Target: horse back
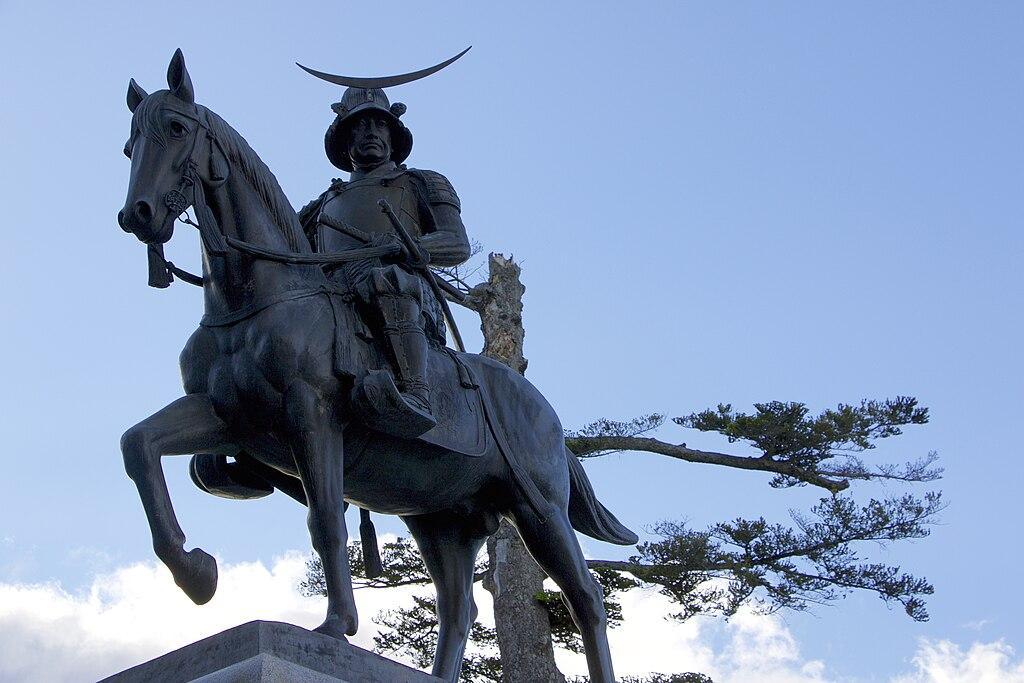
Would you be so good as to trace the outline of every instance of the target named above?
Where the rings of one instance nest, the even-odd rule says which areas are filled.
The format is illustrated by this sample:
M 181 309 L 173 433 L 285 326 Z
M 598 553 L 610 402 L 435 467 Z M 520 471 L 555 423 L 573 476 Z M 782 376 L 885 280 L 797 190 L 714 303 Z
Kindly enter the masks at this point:
M 486 453 L 490 445 L 490 441 L 483 404 L 479 392 L 479 386 L 467 360 L 473 354 L 460 354 L 449 349 L 433 346 L 427 365 L 427 382 L 430 388 L 431 411 L 437 421 L 437 425 L 417 439 L 423 442 L 470 457 L 478 457 Z
M 487 453 L 491 438 L 496 438 L 507 459 L 526 457 L 533 459 L 550 456 L 557 462 L 563 457 L 564 438 L 557 414 L 544 397 L 528 380 L 503 364 L 481 355 L 455 352 L 444 348 L 431 354 L 428 372 L 431 388 L 432 411 L 439 423 L 418 439 L 471 457 Z

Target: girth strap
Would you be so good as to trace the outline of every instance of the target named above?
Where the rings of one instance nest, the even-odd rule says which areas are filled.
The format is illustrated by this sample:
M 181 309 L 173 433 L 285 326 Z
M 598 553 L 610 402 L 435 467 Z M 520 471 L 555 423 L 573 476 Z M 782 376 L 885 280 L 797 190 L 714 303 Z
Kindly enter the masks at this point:
M 228 236 L 224 236 L 227 244 L 234 248 L 257 258 L 289 264 L 325 265 L 346 263 L 348 262 L 398 254 L 402 249 L 398 244 L 387 244 L 362 248 L 357 248 L 329 254 L 313 253 L 282 252 L 260 246 Z
M 253 316 L 269 307 L 288 301 L 292 301 L 321 294 L 342 296 L 345 300 L 350 300 L 353 295 L 348 291 L 326 283 L 315 288 L 291 290 L 284 291 L 269 297 L 258 299 L 253 303 L 238 310 L 218 315 L 212 315 L 208 313 L 201 318 L 200 325 L 206 327 L 221 327 L 231 325 Z

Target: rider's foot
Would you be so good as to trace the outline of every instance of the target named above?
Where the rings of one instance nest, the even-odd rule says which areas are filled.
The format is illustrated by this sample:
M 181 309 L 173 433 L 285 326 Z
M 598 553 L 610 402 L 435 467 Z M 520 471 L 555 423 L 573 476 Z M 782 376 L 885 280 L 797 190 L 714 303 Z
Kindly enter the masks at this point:
M 432 414 L 429 402 L 425 397 L 417 393 L 403 391 L 399 394 L 409 414 L 415 415 L 417 419 L 429 424 L 428 429 L 436 425 L 436 421 Z
M 428 431 L 436 425 L 436 421 L 424 396 L 412 392 L 400 393 L 389 373 L 385 371 L 377 371 L 369 373 L 353 391 L 353 404 L 362 421 L 368 426 L 376 430 L 402 438 L 414 438 Z

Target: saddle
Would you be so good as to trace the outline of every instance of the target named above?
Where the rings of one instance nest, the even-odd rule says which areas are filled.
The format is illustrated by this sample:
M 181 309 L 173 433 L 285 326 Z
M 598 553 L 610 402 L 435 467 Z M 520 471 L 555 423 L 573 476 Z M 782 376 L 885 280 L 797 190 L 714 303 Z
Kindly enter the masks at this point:
M 446 347 L 433 347 L 430 352 L 427 367 L 427 379 L 430 390 L 430 400 L 432 413 L 437 421 L 436 426 L 415 439 L 453 451 L 469 457 L 477 457 L 484 454 L 489 446 L 487 418 L 480 394 L 479 385 L 470 367 L 459 353 Z
M 477 356 L 458 352 L 445 346 L 444 317 L 439 310 L 433 310 L 423 317 L 428 344 L 425 379 L 429 392 L 430 410 L 437 424 L 428 431 L 410 439 L 428 443 L 472 457 L 481 456 L 489 445 L 486 416 L 475 371 L 469 366 Z M 373 376 L 386 374 L 394 378 L 394 372 L 383 340 L 370 322 L 364 319 L 365 310 L 352 301 L 335 309 L 336 320 L 335 369 L 339 376 L 349 376 L 356 384 L 355 397 L 364 383 L 377 385 L 388 384 L 395 390 L 391 379 L 381 382 Z M 348 328 L 353 331 L 348 343 L 341 343 L 340 338 Z M 378 407 L 387 415 L 386 397 Z M 373 431 L 372 419 L 360 420 Z M 425 298 L 424 311 L 428 309 L 430 299 Z M 353 416 L 360 419 L 360 411 L 357 407 Z M 380 419 L 381 415 L 373 415 L 373 419 Z

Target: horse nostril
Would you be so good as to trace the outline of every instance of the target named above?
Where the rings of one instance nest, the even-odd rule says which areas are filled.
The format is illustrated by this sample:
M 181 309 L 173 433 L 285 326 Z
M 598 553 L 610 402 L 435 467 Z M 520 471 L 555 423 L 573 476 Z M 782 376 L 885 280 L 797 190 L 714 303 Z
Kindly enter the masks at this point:
M 152 206 L 144 200 L 138 200 L 134 205 L 134 212 L 135 216 L 141 224 L 147 224 L 152 219 L 153 213 Z

